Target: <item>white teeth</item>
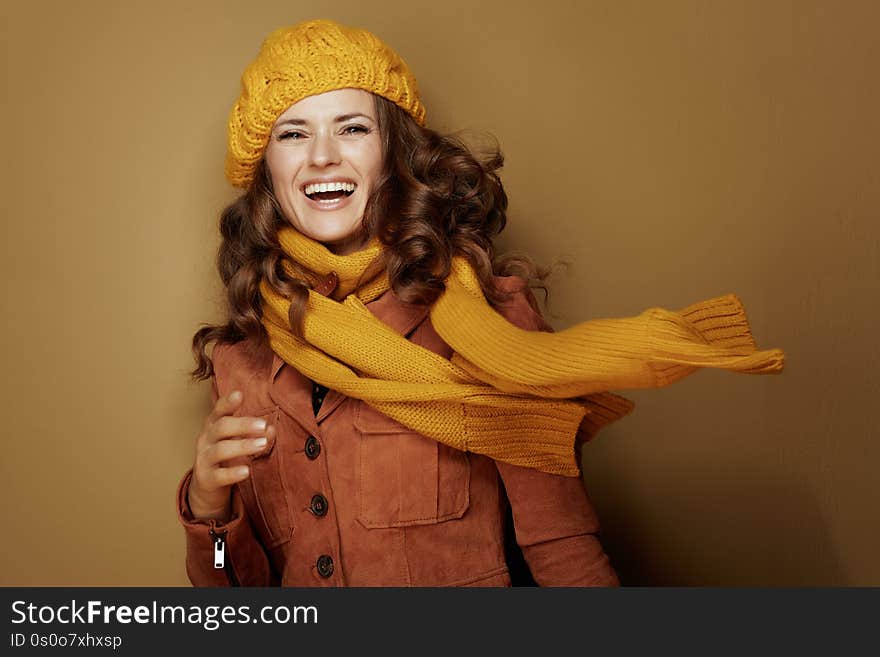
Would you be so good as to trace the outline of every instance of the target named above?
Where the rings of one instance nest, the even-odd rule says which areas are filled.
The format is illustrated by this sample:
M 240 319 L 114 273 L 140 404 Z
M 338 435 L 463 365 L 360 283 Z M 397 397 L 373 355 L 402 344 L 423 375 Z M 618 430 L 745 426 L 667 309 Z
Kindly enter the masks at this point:
M 338 181 L 322 183 L 314 183 L 306 185 L 303 192 L 308 195 L 320 192 L 327 192 L 338 191 L 353 192 L 357 186 L 354 183 Z

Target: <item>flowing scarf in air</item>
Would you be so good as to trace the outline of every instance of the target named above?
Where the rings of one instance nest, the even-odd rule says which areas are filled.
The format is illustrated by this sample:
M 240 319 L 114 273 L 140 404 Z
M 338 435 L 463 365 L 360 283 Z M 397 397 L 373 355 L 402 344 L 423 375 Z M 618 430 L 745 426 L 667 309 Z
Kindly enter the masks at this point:
M 376 318 L 365 305 L 390 289 L 385 272 L 360 280 L 381 253 L 382 246 L 375 238 L 361 250 L 345 256 L 334 255 L 325 246 L 289 227 L 279 232 L 279 242 L 288 259 L 300 266 L 298 272 L 285 260 L 287 271 L 313 284 L 334 271 L 340 284 L 329 297 L 309 289 L 303 339 L 291 334 L 288 316 L 290 301 L 261 282 L 263 321 L 273 351 L 305 376 L 322 385 L 362 401 L 417 432 L 458 449 L 486 455 L 494 459 L 555 474 L 578 476 L 580 471 L 574 447 L 576 435 L 590 439 L 599 429 L 632 411 L 634 403 L 609 391 L 667 386 L 702 368 L 720 368 L 748 374 L 780 373 L 785 357 L 781 349 L 757 350 L 742 303 L 734 293 L 700 301 L 678 311 L 652 307 L 633 317 L 588 320 L 555 333 L 518 329 L 487 303 L 471 265 L 462 257 L 454 256 L 445 289 L 428 311 L 434 330 L 454 351 L 451 361 L 409 340 Z

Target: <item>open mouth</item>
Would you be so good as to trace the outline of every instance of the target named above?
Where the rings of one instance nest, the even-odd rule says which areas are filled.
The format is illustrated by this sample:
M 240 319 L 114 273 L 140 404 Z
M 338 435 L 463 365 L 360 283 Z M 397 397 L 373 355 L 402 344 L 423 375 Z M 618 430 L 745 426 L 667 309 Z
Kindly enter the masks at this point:
M 355 190 L 357 185 L 351 182 L 343 182 L 316 183 L 308 184 L 302 190 L 308 198 L 314 201 L 330 202 L 350 196 Z

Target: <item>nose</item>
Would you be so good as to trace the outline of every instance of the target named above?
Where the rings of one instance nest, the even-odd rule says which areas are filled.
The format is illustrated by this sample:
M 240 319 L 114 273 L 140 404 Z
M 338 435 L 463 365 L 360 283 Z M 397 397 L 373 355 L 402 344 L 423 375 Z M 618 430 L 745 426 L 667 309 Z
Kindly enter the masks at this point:
M 321 167 L 339 163 L 341 158 L 339 147 L 332 135 L 322 131 L 315 135 L 312 141 L 311 148 L 311 161 L 314 166 Z

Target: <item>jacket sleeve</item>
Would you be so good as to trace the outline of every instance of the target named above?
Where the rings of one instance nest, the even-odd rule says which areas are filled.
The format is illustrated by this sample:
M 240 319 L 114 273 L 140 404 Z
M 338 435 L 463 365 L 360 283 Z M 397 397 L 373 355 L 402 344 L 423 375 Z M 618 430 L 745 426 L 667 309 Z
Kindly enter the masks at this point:
M 582 478 L 551 474 L 502 462 L 496 460 L 496 465 L 505 487 L 512 511 L 517 542 L 536 582 L 542 586 L 619 586 L 619 580 L 599 539 L 599 519 L 588 497 Z M 523 329 L 553 331 L 552 327 L 542 318 L 532 292 L 521 278 L 512 287 L 514 292 L 509 300 L 497 308 L 509 321 Z
M 517 543 L 520 547 L 534 579 L 540 586 L 619 586 L 618 578 L 600 542 L 598 517 L 588 498 L 582 478 L 550 474 L 531 469 L 496 461 L 512 509 Z
M 187 503 L 187 494 L 192 472 L 191 467 L 179 483 L 177 490 L 177 508 L 178 518 L 184 529 L 186 540 L 186 571 L 192 586 L 263 586 L 280 585 L 279 578 L 274 572 L 267 554 L 252 528 L 236 485 L 232 490 L 232 516 L 228 522 L 220 523 L 214 520 L 194 519 Z M 221 534 L 225 543 L 225 568 L 214 568 L 214 538 Z M 218 397 L 216 381 L 212 379 L 212 399 L 215 404 Z

